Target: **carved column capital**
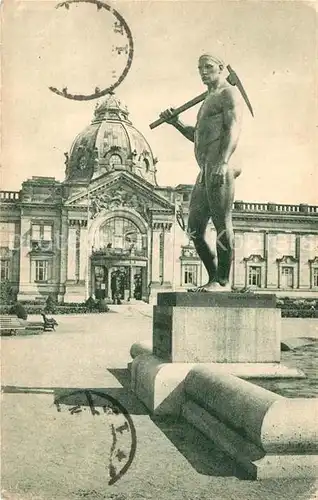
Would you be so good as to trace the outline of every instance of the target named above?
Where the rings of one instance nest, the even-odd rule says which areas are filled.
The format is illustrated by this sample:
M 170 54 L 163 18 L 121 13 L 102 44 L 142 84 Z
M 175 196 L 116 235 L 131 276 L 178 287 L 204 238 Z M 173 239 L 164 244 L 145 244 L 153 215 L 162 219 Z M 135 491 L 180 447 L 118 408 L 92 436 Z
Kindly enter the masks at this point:
M 168 222 L 158 221 L 153 221 L 152 226 L 153 230 L 158 231 L 170 231 L 172 226 L 172 223 L 167 221 Z

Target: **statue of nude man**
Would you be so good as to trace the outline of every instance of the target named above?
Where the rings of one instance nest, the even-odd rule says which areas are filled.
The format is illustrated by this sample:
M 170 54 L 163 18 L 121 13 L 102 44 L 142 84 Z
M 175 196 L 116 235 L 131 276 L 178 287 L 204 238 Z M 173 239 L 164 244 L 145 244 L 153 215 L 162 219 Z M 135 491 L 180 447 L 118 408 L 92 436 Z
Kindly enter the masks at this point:
M 224 63 L 219 59 L 209 54 L 204 54 L 199 59 L 198 68 L 203 83 L 208 87 L 208 93 L 197 115 L 196 127 L 184 125 L 177 117 L 172 117 L 173 107 L 165 111 L 160 115 L 194 144 L 195 155 L 200 171 L 191 195 L 188 224 L 188 233 L 194 243 L 196 250 L 208 273 L 208 282 L 204 285 L 194 291 L 231 291 L 229 276 L 232 262 L 234 243 L 234 235 L 232 221 L 232 207 L 234 199 L 234 181 L 242 171 L 231 166 L 230 159 L 237 146 L 241 128 L 242 102 L 238 89 L 228 84 L 223 75 Z M 205 239 L 206 229 L 210 216 L 215 227 L 217 235 L 216 255 L 208 246 Z

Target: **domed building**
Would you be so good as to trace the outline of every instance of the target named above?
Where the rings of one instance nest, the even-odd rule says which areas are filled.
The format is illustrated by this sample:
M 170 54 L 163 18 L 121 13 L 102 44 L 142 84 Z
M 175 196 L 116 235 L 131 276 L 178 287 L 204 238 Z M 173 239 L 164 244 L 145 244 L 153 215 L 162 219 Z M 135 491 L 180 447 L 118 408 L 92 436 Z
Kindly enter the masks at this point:
M 65 153 L 65 180 L 61 183 L 50 177 L 35 177 L 24 182 L 20 193 L 4 194 L 6 208 L 11 210 L 11 216 L 16 218 L 17 226 L 6 230 L 22 232 L 25 236 L 25 243 L 19 252 L 10 253 L 10 272 L 19 291 L 19 300 L 33 300 L 52 293 L 57 295 L 60 301 L 71 302 L 81 302 L 90 297 L 114 299 L 115 290 L 121 300 L 148 300 L 155 288 L 170 289 L 172 280 L 171 267 L 166 258 L 172 247 L 172 228 L 175 216 L 174 193 L 173 188 L 159 188 L 156 179 L 156 160 L 146 139 L 131 123 L 127 109 L 113 93 L 96 105 L 92 121 L 75 139 L 69 151 Z
M 138 176 L 156 186 L 156 170 L 155 165 L 157 160 L 154 158 L 150 147 L 143 135 L 134 127 L 128 118 L 129 114 L 127 109 L 113 94 L 95 107 L 94 117 L 91 124 L 82 131 L 76 138 L 71 148 L 69 160 L 67 161 L 66 182 L 72 183 L 83 182 L 90 182 L 106 173 L 116 170 L 125 170 Z
M 154 301 L 159 290 L 183 290 L 204 283 L 208 277 L 186 233 L 186 223 L 192 186 L 181 184 L 176 187 L 158 186 L 156 178 L 156 159 L 146 139 L 131 123 L 127 109 L 113 93 L 97 104 L 92 121 L 75 139 L 69 151 L 65 153 L 65 181 L 59 182 L 53 177 L 35 177 L 23 182 L 21 191 L 1 191 L 1 226 L 0 265 L 1 280 L 9 282 L 21 301 L 45 300 L 50 293 L 56 295 L 61 302 L 82 302 L 91 296 L 116 301 L 135 300 Z M 255 203 L 236 201 L 234 207 L 235 250 L 230 282 L 235 287 L 251 286 L 262 292 L 274 292 L 279 295 L 314 296 L 318 290 L 318 231 L 317 227 L 318 207 L 306 205 L 286 205 L 271 203 Z M 212 245 L 216 245 L 214 228 L 210 225 L 207 230 L 207 237 Z

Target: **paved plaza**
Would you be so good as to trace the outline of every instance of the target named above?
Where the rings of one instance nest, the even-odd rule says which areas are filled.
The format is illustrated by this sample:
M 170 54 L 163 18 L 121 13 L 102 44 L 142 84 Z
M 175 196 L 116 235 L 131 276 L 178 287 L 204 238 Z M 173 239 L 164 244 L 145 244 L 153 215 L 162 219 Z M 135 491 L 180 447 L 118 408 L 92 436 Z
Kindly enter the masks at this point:
M 314 500 L 317 487 L 314 480 L 267 480 L 255 482 L 244 479 L 242 471 L 236 469 L 232 461 L 210 443 L 204 436 L 184 422 L 150 417 L 145 408 L 129 390 L 129 377 L 126 369 L 130 347 L 135 341 L 151 339 L 152 318 L 150 306 L 113 306 L 108 314 L 77 316 L 56 316 L 59 323 L 57 331 L 32 335 L 2 338 L 2 499 L 7 500 L 107 500 L 137 500 L 141 499 L 170 500 L 282 500 L 287 499 Z M 109 465 L 112 448 L 111 417 L 120 424 L 120 417 L 98 411 L 94 416 L 87 401 L 74 402 L 82 409 L 72 411 L 64 405 L 60 412 L 55 402 L 80 389 L 90 389 L 112 397 L 129 412 L 136 431 L 136 453 L 129 468 L 115 484 L 109 485 Z M 118 438 L 124 448 L 131 445 L 122 431 Z M 312 381 L 314 361 L 312 354 L 308 365 Z M 314 397 L 317 386 L 312 382 L 313 392 L 308 392 L 307 397 Z M 289 355 L 290 364 L 296 361 Z M 295 398 L 295 387 L 290 395 Z

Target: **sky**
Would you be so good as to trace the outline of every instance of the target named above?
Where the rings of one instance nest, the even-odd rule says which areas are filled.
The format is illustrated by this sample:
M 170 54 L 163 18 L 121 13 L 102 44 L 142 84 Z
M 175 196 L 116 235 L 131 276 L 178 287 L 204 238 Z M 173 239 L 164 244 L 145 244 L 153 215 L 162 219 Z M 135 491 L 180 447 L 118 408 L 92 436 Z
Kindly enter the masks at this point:
M 254 109 L 255 117 L 245 108 L 241 137 L 233 162 L 244 169 L 236 184 L 236 199 L 248 201 L 318 204 L 318 141 L 317 106 L 318 53 L 317 11 L 313 2 L 297 1 L 246 0 L 198 1 L 142 1 L 126 0 L 109 2 L 124 17 L 130 28 L 134 42 L 134 57 L 128 74 L 115 93 L 127 105 L 133 125 L 143 133 L 159 161 L 157 179 L 160 185 L 194 184 L 198 171 L 193 152 L 193 145 L 167 124 L 150 131 L 149 124 L 156 119 L 161 111 L 171 106 L 177 107 L 205 90 L 197 71 L 197 59 L 202 52 L 210 51 L 221 57 L 236 70 L 244 85 Z M 75 136 L 91 122 L 96 101 L 78 102 L 59 97 L 48 89 L 50 85 L 60 88 L 67 86 L 70 91 L 88 93 L 97 86 L 105 89 L 111 82 L 111 68 L 121 64 L 110 51 L 113 40 L 111 13 L 97 10 L 92 4 L 72 5 L 69 10 L 55 8 L 58 2 L 5 0 L 2 4 L 2 130 L 1 189 L 19 190 L 23 181 L 33 176 L 53 176 L 61 182 L 64 178 L 64 152 L 69 151 Z M 195 125 L 198 106 L 181 115 L 183 122 Z

